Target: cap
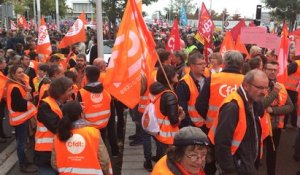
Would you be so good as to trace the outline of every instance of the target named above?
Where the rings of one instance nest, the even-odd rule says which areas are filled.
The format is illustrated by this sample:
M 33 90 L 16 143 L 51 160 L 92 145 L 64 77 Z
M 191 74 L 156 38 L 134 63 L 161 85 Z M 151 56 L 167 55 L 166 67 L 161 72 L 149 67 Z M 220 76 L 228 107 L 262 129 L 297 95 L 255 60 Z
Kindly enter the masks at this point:
M 76 116 L 80 115 L 83 111 L 82 107 L 80 103 L 80 102 L 73 100 L 75 101 L 70 101 L 64 104 L 62 110 L 64 116 Z
M 209 145 L 209 141 L 206 134 L 199 128 L 190 126 L 186 127 L 185 127 L 179 130 L 179 132 L 175 134 L 174 141 L 173 145 L 174 144 L 175 146 L 179 146 L 196 145 Z

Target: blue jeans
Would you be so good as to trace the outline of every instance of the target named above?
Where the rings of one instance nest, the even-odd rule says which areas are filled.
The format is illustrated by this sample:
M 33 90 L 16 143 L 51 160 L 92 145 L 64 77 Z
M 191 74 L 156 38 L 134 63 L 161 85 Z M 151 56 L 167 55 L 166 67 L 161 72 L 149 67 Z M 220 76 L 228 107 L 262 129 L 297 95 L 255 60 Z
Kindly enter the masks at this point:
M 19 125 L 15 126 L 15 132 L 17 148 L 17 154 L 20 166 L 27 166 L 28 162 L 28 161 L 25 154 L 25 148 L 27 140 L 28 134 L 28 121 L 25 122 Z
M 58 175 L 58 172 L 49 165 L 41 165 L 43 166 L 38 166 L 38 175 Z
M 298 133 L 295 139 L 295 143 L 294 147 L 295 149 L 294 156 L 298 158 L 300 158 L 300 127 L 298 130 Z

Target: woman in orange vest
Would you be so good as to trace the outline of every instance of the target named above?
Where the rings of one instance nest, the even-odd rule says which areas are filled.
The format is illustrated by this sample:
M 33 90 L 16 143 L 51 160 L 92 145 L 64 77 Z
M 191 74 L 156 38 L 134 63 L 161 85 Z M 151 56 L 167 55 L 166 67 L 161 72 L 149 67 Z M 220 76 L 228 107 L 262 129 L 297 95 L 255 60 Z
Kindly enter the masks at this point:
M 189 126 L 183 128 L 175 135 L 174 140 L 174 146 L 170 147 L 166 155 L 159 160 L 156 164 L 151 174 L 154 175 L 172 175 L 176 174 L 185 175 L 205 175 L 203 168 L 204 168 L 208 151 L 209 140 L 208 140 L 207 136 L 201 129 L 196 127 Z
M 59 174 L 63 175 L 64 174 L 72 175 L 73 174 L 100 174 L 108 175 L 112 174 L 111 164 L 107 150 L 98 129 L 89 126 L 82 118 L 83 114 L 83 110 L 79 101 L 70 101 L 64 105 L 63 110 L 63 117 L 58 126 L 58 132 L 54 139 L 54 149 L 52 153 L 52 166 L 58 170 Z
M 157 77 L 156 75 L 157 82 L 154 82 L 150 87 L 150 96 L 155 96 L 153 97 L 158 99 L 154 101 L 155 109 L 155 113 L 158 119 L 158 122 L 160 126 L 160 131 L 155 137 L 157 148 L 156 155 L 153 159 L 157 161 L 166 154 L 166 150 L 169 146 L 173 144 L 174 135 L 180 130 L 178 126 L 182 118 L 182 108 L 180 113 L 179 109 L 177 95 L 170 89 L 174 84 L 178 82 L 178 76 L 174 67 L 170 65 L 163 65 L 163 69 L 160 67 L 157 72 Z M 146 160 L 145 164 L 146 167 L 150 167 L 151 160 Z M 165 69 L 166 77 L 163 72 Z
M 37 171 L 35 166 L 29 163 L 26 157 L 25 152 L 25 146 L 27 141 L 28 133 L 28 127 L 29 125 L 28 120 L 36 114 L 37 110 L 35 106 L 30 102 L 32 99 L 30 86 L 26 86 L 23 80 L 25 75 L 23 68 L 19 65 L 14 65 L 10 67 L 8 77 L 14 81 L 9 82 L 7 88 L 7 106 L 9 111 L 10 125 L 15 127 L 15 131 L 17 147 L 17 154 L 19 162 L 20 171 L 26 173 L 32 173 Z
M 54 175 L 58 173 L 51 166 L 51 152 L 53 148 L 53 138 L 57 130 L 58 124 L 62 117 L 62 113 L 61 108 L 68 99 L 69 101 L 72 93 L 73 93 L 72 86 L 73 82 L 69 79 L 65 77 L 62 77 L 55 79 L 51 82 L 48 92 L 49 96 L 42 99 L 39 105 L 37 117 L 37 130 L 35 136 L 35 155 L 34 159 L 35 163 L 38 167 L 39 174 L 49 174 Z

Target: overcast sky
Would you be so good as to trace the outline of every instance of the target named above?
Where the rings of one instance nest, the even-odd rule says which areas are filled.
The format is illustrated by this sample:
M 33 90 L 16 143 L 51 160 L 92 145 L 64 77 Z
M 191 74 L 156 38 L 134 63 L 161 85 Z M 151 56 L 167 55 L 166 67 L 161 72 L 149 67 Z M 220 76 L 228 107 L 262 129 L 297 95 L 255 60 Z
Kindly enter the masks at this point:
M 211 6 L 213 10 L 214 10 L 219 13 L 221 13 L 225 7 L 231 15 L 237 13 L 239 13 L 242 17 L 255 18 L 256 9 L 256 5 L 260 5 L 264 6 L 264 4 L 260 1 L 262 0 L 194 0 L 194 2 L 198 8 L 200 6 L 202 2 L 204 2 L 207 9 L 209 10 L 210 8 L 210 2 L 212 2 Z M 158 0 L 158 2 L 156 3 L 152 3 L 151 5 L 147 6 L 143 6 L 143 11 L 144 11 L 149 15 L 150 15 L 156 11 L 159 10 L 163 11 L 164 7 L 166 7 L 170 4 L 171 0 Z M 173 0 L 174 3 L 177 0 Z M 264 11 L 264 10 L 265 9 L 261 10 Z

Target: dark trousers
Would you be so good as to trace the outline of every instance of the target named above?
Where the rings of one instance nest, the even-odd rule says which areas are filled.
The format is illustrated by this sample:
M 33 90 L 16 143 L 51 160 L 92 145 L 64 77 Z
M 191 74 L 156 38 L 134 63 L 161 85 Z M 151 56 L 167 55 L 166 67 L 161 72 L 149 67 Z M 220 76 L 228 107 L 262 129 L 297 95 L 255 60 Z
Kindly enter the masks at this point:
M 15 126 L 15 132 L 17 147 L 17 154 L 20 166 L 26 166 L 28 165 L 28 161 L 25 154 L 25 148 L 27 140 L 28 134 L 28 121 L 25 122 L 19 125 Z
M 265 142 L 266 146 L 266 155 L 267 173 L 269 175 L 275 175 L 276 169 L 276 161 L 277 147 L 278 149 L 281 133 L 281 129 L 279 128 L 277 128 L 272 130 L 273 134 L 273 138 L 272 136 L 273 142 L 272 141 L 270 136 L 266 138 Z M 274 151 L 273 144 L 274 143 L 275 150 Z
M 297 126 L 297 104 L 298 96 L 298 92 L 289 90 L 287 90 L 289 96 L 292 102 L 295 106 L 293 109 L 293 110 L 288 116 L 287 114 L 284 120 L 284 125 L 285 127 L 288 122 L 289 116 L 291 120 L 291 125 L 295 127 Z
M 124 109 L 125 107 L 123 103 L 117 100 L 114 100 L 116 115 L 117 113 L 117 137 L 120 139 L 124 138 Z
M 5 116 L 5 111 L 6 103 L 5 101 L 0 99 L 1 100 L 0 103 L 0 137 L 2 138 L 6 137 L 4 133 L 3 126 L 3 119 Z

